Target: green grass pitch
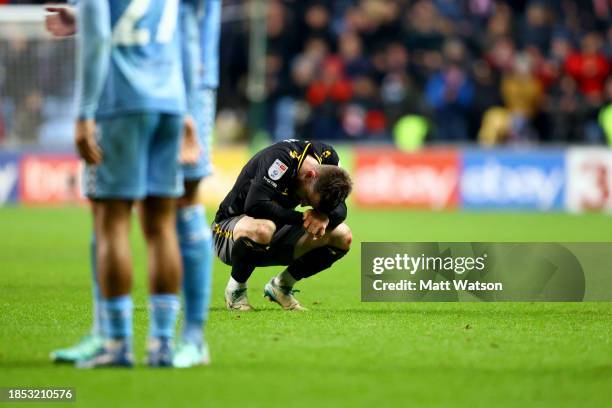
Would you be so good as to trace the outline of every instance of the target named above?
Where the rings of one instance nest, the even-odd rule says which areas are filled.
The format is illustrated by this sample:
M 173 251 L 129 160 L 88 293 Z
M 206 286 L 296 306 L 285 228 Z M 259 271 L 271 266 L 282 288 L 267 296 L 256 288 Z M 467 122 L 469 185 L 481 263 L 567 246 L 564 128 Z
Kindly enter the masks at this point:
M 0 208 L 0 386 L 40 386 L 75 387 L 77 401 L 66 406 L 135 407 L 179 406 L 310 407 L 371 407 L 392 406 L 443 407 L 538 406 L 567 407 L 612 406 L 612 304 L 602 303 L 552 304 L 538 303 L 455 304 L 395 303 L 360 303 L 359 242 L 364 241 L 612 241 L 612 218 L 601 215 L 517 214 L 441 212 L 351 211 L 349 220 L 355 239 L 353 251 L 330 270 L 300 284 L 299 297 L 312 311 L 304 314 L 287 313 L 262 299 L 262 286 L 278 268 L 258 269 L 250 281 L 250 296 L 257 313 L 229 313 L 223 309 L 222 291 L 229 272 L 226 266 L 215 262 L 213 303 L 206 335 L 212 349 L 212 366 L 185 370 L 152 370 L 140 365 L 134 370 L 81 371 L 68 366 L 53 366 L 48 359 L 49 350 L 75 342 L 90 326 L 90 290 L 88 262 L 89 216 L 85 208 L 42 209 Z M 143 247 L 138 232 L 134 232 L 135 264 L 135 330 L 138 362 L 143 362 L 147 320 Z

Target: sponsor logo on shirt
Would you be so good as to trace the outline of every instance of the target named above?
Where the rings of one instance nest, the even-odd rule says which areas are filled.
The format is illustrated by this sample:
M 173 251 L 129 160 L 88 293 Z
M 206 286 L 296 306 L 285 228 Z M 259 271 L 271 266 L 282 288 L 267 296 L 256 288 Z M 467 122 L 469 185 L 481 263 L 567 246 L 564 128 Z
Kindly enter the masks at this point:
M 284 163 L 278 159 L 276 159 L 273 164 L 272 164 L 268 170 L 268 176 L 273 180 L 279 180 L 285 173 L 288 169 L 288 166 Z

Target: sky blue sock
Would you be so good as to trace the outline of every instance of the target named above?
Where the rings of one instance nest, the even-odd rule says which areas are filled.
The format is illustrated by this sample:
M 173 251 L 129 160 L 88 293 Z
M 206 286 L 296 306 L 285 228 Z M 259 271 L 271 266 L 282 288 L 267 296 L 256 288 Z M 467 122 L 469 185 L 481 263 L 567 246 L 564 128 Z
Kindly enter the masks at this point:
M 103 321 L 102 305 L 103 301 L 97 278 L 96 248 L 96 241 L 95 234 L 92 233 L 90 244 L 90 266 L 91 270 L 93 299 L 92 306 L 93 321 L 92 334 L 99 336 L 104 336 L 104 327 L 106 326 Z
M 204 326 L 207 320 L 210 300 L 212 273 L 212 262 L 213 258 L 211 232 L 206 219 L 204 206 L 199 205 L 179 209 L 177 220 L 177 228 L 184 271 L 183 276 L 183 287 L 185 319 L 182 335 L 182 340 L 201 344 Z
M 176 321 L 180 307 L 180 303 L 178 295 L 172 294 L 156 294 L 150 295 L 149 302 L 149 308 L 150 312 L 149 321 L 149 337 L 162 337 L 168 339 L 172 339 L 174 335 Z
M 119 339 L 124 339 L 131 343 L 131 340 L 133 332 L 132 324 L 133 318 L 133 303 L 130 294 L 122 296 L 104 299 L 102 302 L 104 319 L 106 325 L 105 332 L 108 338 Z

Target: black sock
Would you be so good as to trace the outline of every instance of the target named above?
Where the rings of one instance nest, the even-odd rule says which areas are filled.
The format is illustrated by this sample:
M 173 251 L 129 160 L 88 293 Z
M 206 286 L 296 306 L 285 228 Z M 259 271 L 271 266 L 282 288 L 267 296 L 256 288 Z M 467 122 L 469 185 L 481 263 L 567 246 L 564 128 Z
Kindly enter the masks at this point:
M 298 280 L 312 276 L 330 267 L 335 262 L 343 257 L 349 251 L 330 246 L 324 246 L 311 250 L 299 258 L 294 260 L 287 268 L 287 270 L 294 279 Z
M 245 283 L 249 278 L 256 266 L 267 252 L 269 246 L 262 244 L 260 244 L 246 237 L 242 237 L 235 240 L 232 250 L 231 263 L 232 261 L 232 268 L 231 275 L 233 279 L 240 283 Z

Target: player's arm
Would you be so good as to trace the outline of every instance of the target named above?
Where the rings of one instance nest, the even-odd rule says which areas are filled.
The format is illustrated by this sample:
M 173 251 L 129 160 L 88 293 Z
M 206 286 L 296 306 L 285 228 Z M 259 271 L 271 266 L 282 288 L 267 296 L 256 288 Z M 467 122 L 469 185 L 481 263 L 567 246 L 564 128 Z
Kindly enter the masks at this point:
M 316 209 L 307 210 L 304 214 L 304 223 L 303 225 L 307 232 L 316 237 L 320 237 L 326 233 L 334 229 L 346 219 L 347 211 L 346 204 L 343 202 L 331 211 L 326 212 Z
M 79 23 L 79 35 L 77 39 L 78 58 L 77 63 L 77 72 L 79 88 L 77 93 L 79 98 L 78 113 L 75 136 L 75 144 L 80 155 L 88 164 L 95 164 L 101 161 L 101 152 L 95 140 L 95 114 L 109 68 L 111 47 L 111 31 L 109 7 L 108 2 L 96 0 L 82 0 L 79 4 L 77 16 Z
M 219 81 L 219 52 L 221 29 L 222 0 L 210 0 L 203 3 L 204 11 L 203 15 L 200 19 L 200 37 L 201 63 L 204 68 L 201 73 L 201 86 L 209 88 L 217 88 Z
M 181 44 L 181 57 L 183 77 L 183 81 L 187 102 L 187 108 L 189 112 L 193 112 L 195 105 L 195 99 L 197 88 L 197 79 L 199 68 L 200 48 L 198 34 L 199 32 L 197 12 L 192 3 L 186 2 L 180 2 L 180 8 L 179 21 Z
M 253 181 L 248 192 L 245 203 L 245 212 L 248 216 L 259 219 L 265 219 L 273 221 L 277 226 L 286 224 L 295 225 L 301 225 L 303 220 L 303 213 L 290 209 L 285 208 L 276 203 L 273 199 L 273 194 L 265 185 Z
M 338 206 L 327 214 L 329 221 L 327 228 L 328 232 L 334 229 L 339 225 L 346 219 L 347 215 L 347 207 L 345 202 L 341 202 Z
M 85 118 L 89 119 L 94 117 L 102 91 L 109 69 L 112 37 L 108 2 L 96 0 L 81 0 L 78 8 L 79 36 L 77 40 L 78 56 L 77 74 L 79 78 L 79 118 Z
M 273 180 L 269 173 L 271 169 L 277 165 L 277 160 L 287 166 L 290 161 L 289 154 L 278 150 L 262 158 L 256 175 L 251 184 L 245 202 L 245 213 L 249 216 L 260 219 L 267 219 L 273 221 L 277 226 L 286 224 L 295 225 L 301 225 L 303 221 L 304 213 L 283 207 L 276 202 L 275 198 L 280 196 L 282 189 L 286 183 L 285 178 L 290 177 L 287 170 L 278 180 Z
M 184 126 L 180 154 L 180 162 L 186 164 L 196 164 L 202 152 L 198 137 L 197 130 L 192 114 L 195 110 L 195 100 L 197 89 L 196 80 L 197 76 L 199 52 L 198 45 L 198 27 L 197 10 L 194 9 L 191 3 L 181 2 L 180 6 L 179 25 L 181 32 L 181 55 L 183 75 L 183 81 L 187 103 L 187 113 L 184 119 Z

